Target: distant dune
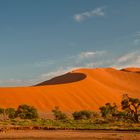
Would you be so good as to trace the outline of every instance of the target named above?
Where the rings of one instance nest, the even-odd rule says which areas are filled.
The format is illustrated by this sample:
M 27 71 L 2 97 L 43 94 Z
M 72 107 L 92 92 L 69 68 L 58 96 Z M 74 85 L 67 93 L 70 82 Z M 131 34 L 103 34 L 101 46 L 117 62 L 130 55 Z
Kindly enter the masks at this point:
M 120 70 L 117 70 L 113 68 L 97 68 L 93 69 L 79 69 L 60 76 L 54 78 L 31 87 L 18 87 L 4 88 L 0 88 L 0 107 L 16 107 L 20 104 L 26 104 L 33 105 L 41 111 L 51 111 L 55 106 L 59 106 L 63 111 L 73 111 L 86 109 L 93 110 L 98 110 L 99 107 L 108 102 L 114 103 L 119 103 L 122 97 L 122 94 L 126 93 L 133 97 L 140 98 L 140 68 L 128 68 Z

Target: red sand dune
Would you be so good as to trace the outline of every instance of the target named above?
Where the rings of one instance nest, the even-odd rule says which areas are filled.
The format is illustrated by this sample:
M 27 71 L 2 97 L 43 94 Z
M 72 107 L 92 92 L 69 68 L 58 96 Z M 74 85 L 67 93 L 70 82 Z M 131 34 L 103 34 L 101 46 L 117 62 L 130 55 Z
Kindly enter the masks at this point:
M 111 68 L 98 68 L 94 69 L 79 69 L 58 77 L 52 79 L 31 87 L 18 87 L 4 88 L 0 88 L 0 107 L 16 107 L 20 104 L 26 104 L 33 105 L 41 111 L 51 111 L 55 106 L 59 106 L 63 111 L 73 111 L 86 109 L 93 110 L 98 110 L 98 108 L 108 102 L 114 103 L 119 103 L 122 97 L 122 94 L 126 93 L 133 97 L 140 98 L 140 68 L 127 68 L 122 70 L 118 70 Z
M 132 72 L 136 72 L 140 73 L 140 68 L 124 68 L 126 69 L 122 69 L 122 71 Z

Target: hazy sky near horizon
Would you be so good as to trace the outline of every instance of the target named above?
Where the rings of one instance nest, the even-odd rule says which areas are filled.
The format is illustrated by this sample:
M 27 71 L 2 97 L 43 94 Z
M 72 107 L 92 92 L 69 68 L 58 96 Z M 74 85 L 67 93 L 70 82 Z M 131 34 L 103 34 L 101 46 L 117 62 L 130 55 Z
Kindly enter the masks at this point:
M 0 0 L 0 86 L 8 86 L 31 85 L 36 83 L 53 77 L 74 69 L 82 67 L 90 68 L 99 67 L 114 67 L 118 68 L 129 67 L 140 67 L 140 0 Z

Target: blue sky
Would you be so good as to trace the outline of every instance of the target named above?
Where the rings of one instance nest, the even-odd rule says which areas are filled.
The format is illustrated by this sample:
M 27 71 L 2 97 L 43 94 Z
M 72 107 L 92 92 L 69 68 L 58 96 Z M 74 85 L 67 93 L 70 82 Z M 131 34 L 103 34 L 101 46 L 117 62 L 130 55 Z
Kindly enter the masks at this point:
M 140 67 L 140 1 L 138 0 L 19 0 L 1 0 L 0 3 L 0 72 L 0 86 L 10 86 L 31 85 L 36 83 L 53 77 L 74 69 L 82 67 L 92 68 L 97 67 L 114 67 L 118 68 L 129 67 Z

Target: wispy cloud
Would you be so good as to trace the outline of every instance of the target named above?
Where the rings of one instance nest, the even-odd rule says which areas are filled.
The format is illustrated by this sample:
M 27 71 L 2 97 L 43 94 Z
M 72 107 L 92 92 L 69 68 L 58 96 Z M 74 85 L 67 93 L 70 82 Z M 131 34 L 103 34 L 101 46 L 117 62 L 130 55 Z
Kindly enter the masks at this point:
M 81 52 L 78 56 L 78 59 L 82 59 L 93 58 L 97 56 L 100 56 L 106 53 L 106 51 L 89 51 L 85 52 Z
M 116 67 L 120 68 L 129 67 L 140 67 L 140 51 L 138 50 L 136 51 L 134 51 L 123 55 L 119 57 L 115 60 L 114 60 L 113 64 L 114 62 L 113 66 Z
M 89 18 L 96 17 L 100 17 L 98 16 L 103 17 L 105 15 L 104 8 L 99 7 L 90 11 L 86 11 L 82 13 L 75 14 L 73 17 L 75 21 L 80 22 L 85 20 Z
M 133 60 L 135 60 L 133 59 L 137 57 L 137 52 L 132 52 L 127 54 L 126 54 L 118 58 L 117 62 L 120 63 L 129 62 L 127 61 Z

